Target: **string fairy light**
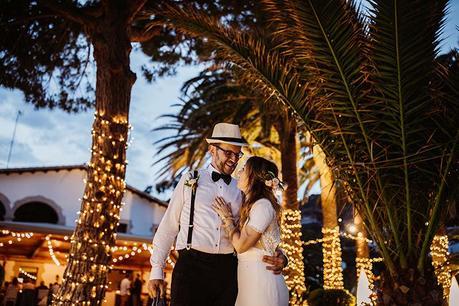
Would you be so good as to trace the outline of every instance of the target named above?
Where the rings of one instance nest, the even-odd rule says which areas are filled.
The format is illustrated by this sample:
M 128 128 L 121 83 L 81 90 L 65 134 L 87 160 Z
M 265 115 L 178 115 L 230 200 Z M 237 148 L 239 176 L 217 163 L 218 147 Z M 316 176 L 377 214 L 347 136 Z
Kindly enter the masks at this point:
M 373 277 L 372 269 L 373 263 L 378 262 L 382 262 L 384 258 L 378 257 L 374 258 L 356 258 L 356 271 L 359 272 L 363 267 L 370 282 L 370 285 L 372 289 L 374 288 L 373 281 Z M 331 244 L 336 236 L 332 235 L 325 238 L 320 238 L 308 240 L 303 242 L 303 246 L 313 245 L 323 243 L 327 243 Z M 363 240 L 368 243 L 372 243 L 373 241 L 365 237 L 361 233 L 357 233 L 357 235 L 353 235 L 343 232 L 339 232 L 339 236 L 349 239 L 356 240 Z M 335 275 L 334 278 L 339 278 L 339 276 Z M 329 275 L 324 272 L 324 275 Z M 372 298 L 376 298 L 373 295 Z M 331 273 L 330 271 L 326 273 Z M 324 265 L 325 268 L 325 262 Z
M 21 273 L 27 277 L 33 280 L 36 280 L 37 278 L 37 277 L 25 271 L 21 268 L 19 268 L 19 272 Z
M 280 247 L 285 251 L 289 261 L 288 265 L 285 269 L 285 275 L 284 275 L 286 283 L 291 293 L 290 303 L 293 305 L 304 305 L 303 294 L 306 292 L 304 270 L 304 264 L 302 250 L 303 252 L 301 237 L 301 214 L 300 210 L 286 209 L 282 211 L 281 226 L 281 243 Z
M 373 241 L 360 235 L 362 233 L 357 233 L 359 234 L 357 236 L 342 232 L 341 233 L 340 231 L 339 236 L 350 239 L 355 240 L 364 240 L 369 243 L 373 243 Z M 329 241 L 333 239 L 333 237 L 329 237 L 325 238 L 321 238 L 313 239 L 306 241 L 303 242 L 303 246 L 312 245 L 322 243 L 325 241 Z
M 45 239 L 46 239 L 48 245 L 48 249 L 50 256 L 54 262 L 57 266 L 61 266 L 61 264 L 57 258 L 54 252 L 51 240 L 51 235 L 47 235 Z
M 432 259 L 432 264 L 434 267 L 434 272 L 437 278 L 438 283 L 442 286 L 443 290 L 443 296 L 444 300 L 448 300 L 450 287 L 451 287 L 451 269 L 448 260 L 448 254 L 449 256 L 448 247 L 448 243 L 449 243 L 447 235 L 435 235 L 432 241 L 430 248 Z
M 341 256 L 341 248 L 339 228 L 337 225 L 335 228 L 322 228 L 323 237 L 324 237 L 322 244 L 323 256 L 324 289 L 344 289 L 344 285 L 341 264 L 342 259 Z
M 11 245 L 16 242 L 21 242 L 23 238 L 24 239 L 29 239 L 33 237 L 34 233 L 32 232 L 24 232 L 26 233 L 16 232 L 12 231 L 3 229 L 2 231 L 1 229 L 1 234 L 13 237 L 10 239 L 5 243 L 1 242 L 0 245 L 0 247 L 3 247 L 7 245 Z
M 303 246 L 313 245 L 317 244 L 322 243 L 326 240 L 330 240 L 330 238 L 328 239 L 319 238 L 317 239 L 313 239 L 308 241 L 304 241 L 303 244 Z
M 116 256 L 112 259 L 113 263 L 117 263 L 141 253 L 145 251 L 149 251 L 148 245 L 144 242 L 141 247 L 137 247 L 135 244 L 130 250 L 127 246 L 121 247 L 116 246 L 112 247 L 112 253 L 117 252 L 115 251 L 122 250 L 127 252 L 123 255 L 119 255 L 117 258 Z
M 373 263 L 376 262 L 382 261 L 382 258 L 376 258 L 370 259 L 372 258 L 357 257 L 356 260 L 356 265 L 357 277 L 359 280 L 359 273 L 364 272 L 367 277 L 368 283 L 368 287 L 369 289 L 372 293 L 369 297 L 374 305 L 375 303 L 376 305 L 377 295 L 373 293 L 375 292 L 375 288 L 373 278 L 373 274 L 372 270 L 373 266 Z
M 121 250 L 127 253 L 118 257 L 114 257 L 113 260 L 114 263 L 118 262 L 122 260 L 127 259 L 143 252 L 146 251 L 152 252 L 152 249 L 145 243 L 138 247 L 135 242 L 133 248 L 129 248 L 126 246 L 122 246 L 120 247 L 116 246 L 112 247 L 112 253 Z M 5 235 L 10 235 L 16 238 L 20 242 L 24 237 L 29 239 L 34 236 L 34 232 L 24 232 L 26 233 L 19 232 L 15 232 L 7 230 L 1 230 L 1 233 Z M 61 265 L 56 256 L 52 244 L 52 235 L 45 236 L 50 256 L 55 263 L 59 266 Z M 64 236 L 64 240 L 67 241 L 69 240 L 69 236 Z M 7 244 L 14 244 L 13 240 Z M 169 257 L 168 259 L 172 264 L 173 262 Z M 0 243 L 0 247 L 4 245 L 3 243 Z
M 373 243 L 373 240 L 367 238 L 362 235 L 362 233 L 357 233 L 357 235 L 352 235 L 344 232 L 340 232 L 339 235 L 342 237 L 354 240 L 362 240 L 368 243 Z
M 32 232 L 16 232 L 8 230 L 3 229 L 1 232 L 4 235 L 10 235 L 14 237 L 26 238 L 30 238 L 32 237 L 34 233 Z

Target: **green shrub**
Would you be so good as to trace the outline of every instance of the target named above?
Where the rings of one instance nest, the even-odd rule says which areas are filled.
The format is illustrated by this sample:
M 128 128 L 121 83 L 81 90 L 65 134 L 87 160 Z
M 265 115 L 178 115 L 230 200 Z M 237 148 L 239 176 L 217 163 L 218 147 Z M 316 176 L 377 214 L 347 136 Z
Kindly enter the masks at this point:
M 311 306 L 355 306 L 356 302 L 354 296 L 346 290 L 336 289 L 326 289 L 328 290 L 321 289 L 317 289 L 309 293 L 308 300 L 308 305 Z

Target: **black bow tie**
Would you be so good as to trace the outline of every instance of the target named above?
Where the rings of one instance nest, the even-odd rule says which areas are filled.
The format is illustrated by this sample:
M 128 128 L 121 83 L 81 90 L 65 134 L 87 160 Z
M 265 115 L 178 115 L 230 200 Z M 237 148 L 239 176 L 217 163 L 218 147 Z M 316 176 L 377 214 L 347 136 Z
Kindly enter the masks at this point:
M 220 179 L 221 179 L 228 185 L 230 184 L 231 180 L 232 179 L 230 175 L 220 173 L 213 171 L 212 174 L 212 179 L 215 183 L 216 182 Z

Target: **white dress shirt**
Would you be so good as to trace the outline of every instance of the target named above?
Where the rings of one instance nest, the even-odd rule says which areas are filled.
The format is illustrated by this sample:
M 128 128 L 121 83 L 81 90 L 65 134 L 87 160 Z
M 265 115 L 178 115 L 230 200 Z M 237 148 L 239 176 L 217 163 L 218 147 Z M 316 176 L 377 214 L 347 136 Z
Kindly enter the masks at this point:
M 123 278 L 120 285 L 120 295 L 128 295 L 129 293 L 130 283 L 131 283 L 129 279 L 127 278 Z
M 219 196 L 223 198 L 231 204 L 233 216 L 238 216 L 242 201 L 242 193 L 237 187 L 237 181 L 233 178 L 228 186 L 222 179 L 214 182 L 211 176 L 213 171 L 220 172 L 210 165 L 202 169 L 198 170 L 199 180 L 198 178 L 194 212 L 194 216 L 192 238 L 192 248 L 203 252 L 215 254 L 225 254 L 232 253 L 234 249 L 229 240 L 222 226 L 222 222 L 217 213 L 213 210 L 212 206 L 216 197 Z M 152 267 L 150 275 L 150 279 L 163 279 L 163 271 L 167 257 L 176 238 L 175 249 L 180 250 L 186 248 L 189 224 L 191 199 L 191 187 L 185 186 L 185 182 L 190 179 L 192 172 L 183 175 L 173 193 L 167 209 L 158 228 L 153 240 L 153 251 L 150 260 Z

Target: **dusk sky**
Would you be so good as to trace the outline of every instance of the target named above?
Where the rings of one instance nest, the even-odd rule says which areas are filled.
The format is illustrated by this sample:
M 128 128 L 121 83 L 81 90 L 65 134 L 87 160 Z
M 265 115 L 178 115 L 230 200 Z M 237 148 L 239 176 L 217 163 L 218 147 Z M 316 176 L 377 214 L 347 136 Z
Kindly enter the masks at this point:
M 8 90 L 0 87 L 0 168 L 5 168 L 16 116 L 19 109 L 23 114 L 19 119 L 12 155 L 8 168 L 23 167 L 73 165 L 86 163 L 90 157 L 91 127 L 93 119 L 93 112 L 74 114 L 68 114 L 59 110 L 34 110 L 33 106 L 25 103 L 21 92 Z M 197 74 L 203 67 L 181 67 L 176 76 L 163 78 L 150 85 L 141 77 L 140 65 L 148 63 L 148 59 L 139 52 L 132 52 L 132 70 L 137 74 L 138 78 L 133 88 L 130 113 L 130 120 L 133 127 L 131 134 L 133 138 L 132 144 L 128 150 L 127 183 L 142 190 L 148 185 L 154 185 L 158 180 L 156 174 L 160 166 L 153 163 L 157 159 L 156 148 L 152 143 L 166 135 L 151 130 L 165 123 L 165 119 L 157 120 L 160 115 L 177 111 L 170 106 L 178 102 L 180 88 L 184 82 Z M 445 51 L 458 46 L 459 36 L 459 0 L 450 1 L 450 9 L 443 37 L 445 38 L 441 50 Z M 164 194 L 157 196 L 164 199 Z

